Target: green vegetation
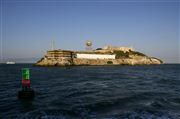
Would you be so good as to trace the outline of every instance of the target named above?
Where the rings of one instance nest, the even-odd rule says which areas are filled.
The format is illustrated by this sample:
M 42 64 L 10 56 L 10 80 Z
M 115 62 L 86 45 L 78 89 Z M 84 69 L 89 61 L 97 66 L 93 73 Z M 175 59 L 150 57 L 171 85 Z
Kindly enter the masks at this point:
M 129 58 L 129 55 L 144 56 L 147 56 L 145 54 L 135 51 L 124 52 L 119 50 L 117 50 L 113 52 L 116 54 L 116 59 L 123 58 Z
M 113 62 L 111 61 L 107 61 L 107 64 L 113 64 Z
M 129 52 L 125 52 L 118 50 L 114 51 L 114 52 L 116 55 L 116 59 L 123 58 L 129 58 Z
M 145 56 L 147 56 L 145 54 L 135 51 L 130 51 L 129 54 L 132 55 Z
M 102 48 L 98 48 L 95 50 L 102 50 Z

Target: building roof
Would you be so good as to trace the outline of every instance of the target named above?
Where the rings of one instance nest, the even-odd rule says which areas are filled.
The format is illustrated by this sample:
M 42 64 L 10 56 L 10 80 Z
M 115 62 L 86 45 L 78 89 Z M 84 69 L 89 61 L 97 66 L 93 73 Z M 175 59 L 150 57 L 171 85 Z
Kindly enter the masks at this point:
M 50 50 L 46 52 L 75 52 L 70 50 L 64 50 L 58 49 L 56 50 Z

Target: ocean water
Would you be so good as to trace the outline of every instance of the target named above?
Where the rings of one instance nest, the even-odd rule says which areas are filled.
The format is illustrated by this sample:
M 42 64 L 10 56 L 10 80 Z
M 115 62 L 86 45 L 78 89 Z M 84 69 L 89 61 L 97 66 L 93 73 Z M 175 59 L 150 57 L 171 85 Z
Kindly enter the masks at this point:
M 0 119 L 72 119 L 180 119 L 180 65 L 178 64 L 152 65 L 148 66 L 84 66 L 67 68 L 65 67 L 35 67 L 31 64 L 17 64 L 13 65 L 0 65 Z M 31 69 L 31 87 L 35 90 L 36 94 L 34 100 L 20 100 L 17 96 L 18 91 L 21 90 L 21 69 L 26 67 Z

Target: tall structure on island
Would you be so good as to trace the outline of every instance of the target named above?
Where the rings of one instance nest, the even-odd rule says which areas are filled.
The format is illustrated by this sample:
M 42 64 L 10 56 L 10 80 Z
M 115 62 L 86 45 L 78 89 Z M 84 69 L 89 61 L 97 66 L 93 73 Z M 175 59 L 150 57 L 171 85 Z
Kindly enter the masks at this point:
M 53 39 L 51 42 L 51 50 L 54 50 L 55 48 L 55 44 Z
M 87 41 L 86 44 L 86 49 L 85 47 L 86 51 L 92 51 L 92 42 L 91 41 Z

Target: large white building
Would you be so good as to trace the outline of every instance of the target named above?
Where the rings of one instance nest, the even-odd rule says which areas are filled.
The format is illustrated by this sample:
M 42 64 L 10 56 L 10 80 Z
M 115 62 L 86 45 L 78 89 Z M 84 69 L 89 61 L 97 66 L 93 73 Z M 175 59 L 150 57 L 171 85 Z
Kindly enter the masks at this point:
M 86 59 L 115 59 L 115 56 L 117 55 L 113 54 L 78 54 L 77 52 L 76 56 L 77 58 Z

